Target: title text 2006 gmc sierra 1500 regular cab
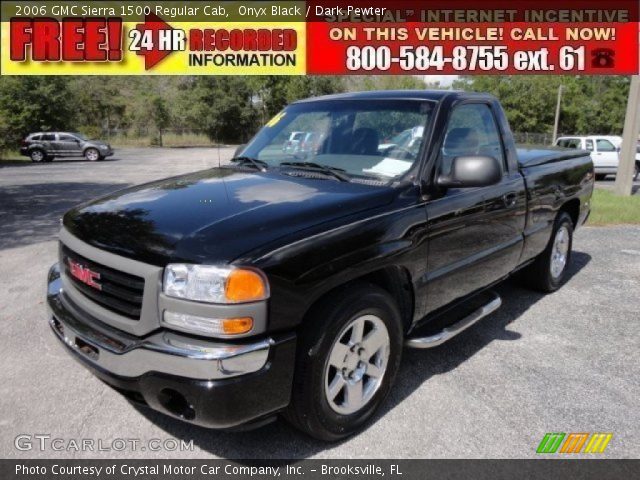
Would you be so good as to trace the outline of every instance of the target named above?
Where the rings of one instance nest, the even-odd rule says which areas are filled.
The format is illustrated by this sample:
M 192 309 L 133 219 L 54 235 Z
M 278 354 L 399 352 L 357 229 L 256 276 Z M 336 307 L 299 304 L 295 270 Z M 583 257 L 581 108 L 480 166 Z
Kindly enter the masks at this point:
M 561 286 L 570 258 L 573 232 L 588 217 L 595 176 L 588 152 L 557 149 L 517 150 L 500 102 L 488 95 L 445 91 L 388 91 L 333 95 L 294 103 L 275 116 L 228 165 L 127 189 L 76 207 L 64 215 L 59 247 L 59 263 L 49 271 L 48 300 L 50 326 L 67 350 L 90 371 L 131 400 L 193 424 L 219 428 L 257 426 L 281 414 L 297 427 L 319 439 L 336 440 L 354 432 L 369 420 L 391 390 L 404 346 L 426 348 L 439 345 L 500 306 L 500 298 L 488 289 L 516 271 L 530 286 L 549 293 Z M 293 149 L 283 148 L 293 132 L 306 132 L 305 140 Z

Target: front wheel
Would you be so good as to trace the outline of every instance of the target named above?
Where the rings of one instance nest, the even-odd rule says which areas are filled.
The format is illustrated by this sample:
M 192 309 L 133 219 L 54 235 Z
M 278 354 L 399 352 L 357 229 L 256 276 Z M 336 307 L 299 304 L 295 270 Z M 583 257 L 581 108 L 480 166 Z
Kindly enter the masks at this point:
M 98 150 L 94 148 L 88 148 L 85 152 L 84 154 L 85 158 L 89 161 L 96 161 L 100 160 L 100 154 Z
M 335 441 L 354 433 L 370 419 L 389 393 L 401 360 L 403 331 L 400 314 L 394 300 L 387 292 L 372 284 L 351 285 L 348 293 L 340 292 L 324 299 L 321 306 L 311 314 L 302 327 L 296 363 L 291 405 L 285 415 L 290 422 L 313 437 L 328 441 Z
M 46 160 L 46 156 L 44 151 L 40 149 L 35 149 L 30 152 L 30 157 L 32 162 L 36 163 L 40 163 Z
M 522 277 L 526 285 L 543 292 L 552 292 L 558 289 L 563 282 L 566 276 L 566 272 L 571 258 L 573 231 L 573 221 L 567 212 L 560 212 L 556 218 L 552 232 L 551 238 L 545 250 L 538 256 L 534 262 L 522 272 Z

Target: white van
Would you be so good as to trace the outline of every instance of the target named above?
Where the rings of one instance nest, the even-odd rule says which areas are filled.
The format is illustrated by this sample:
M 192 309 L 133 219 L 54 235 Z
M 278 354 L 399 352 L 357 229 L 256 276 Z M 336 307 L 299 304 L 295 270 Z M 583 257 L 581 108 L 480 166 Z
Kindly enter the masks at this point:
M 619 154 L 620 148 L 613 143 L 611 136 L 575 136 L 559 137 L 556 141 L 555 145 L 561 147 L 586 150 L 591 152 L 591 157 L 593 161 L 597 181 L 603 179 L 610 174 L 616 174 L 619 164 Z

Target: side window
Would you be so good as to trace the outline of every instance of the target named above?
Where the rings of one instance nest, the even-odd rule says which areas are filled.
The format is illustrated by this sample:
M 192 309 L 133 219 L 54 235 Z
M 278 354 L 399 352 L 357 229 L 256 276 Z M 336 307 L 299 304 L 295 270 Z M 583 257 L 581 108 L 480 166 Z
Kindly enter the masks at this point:
M 55 135 L 53 134 L 43 134 L 41 140 L 44 141 L 54 141 L 55 139 Z
M 596 142 L 598 151 L 603 152 L 615 152 L 616 150 L 615 146 L 609 141 L 605 139 L 597 139 Z
M 35 135 L 33 136 L 32 136 L 30 140 L 35 141 L 40 141 L 42 136 L 40 135 Z
M 594 147 L 593 140 L 589 139 L 588 139 L 585 142 L 585 146 L 586 150 L 591 151 L 595 150 L 594 149 Z
M 59 136 L 59 140 L 62 141 L 73 142 L 77 140 L 76 138 L 70 135 L 64 134 L 60 134 Z
M 440 173 L 446 174 L 450 172 L 452 160 L 460 156 L 471 156 L 475 155 L 490 156 L 498 159 L 504 167 L 505 157 L 502 146 L 500 134 L 493 115 L 489 106 L 485 104 L 466 104 L 455 108 L 450 117 L 440 155 Z

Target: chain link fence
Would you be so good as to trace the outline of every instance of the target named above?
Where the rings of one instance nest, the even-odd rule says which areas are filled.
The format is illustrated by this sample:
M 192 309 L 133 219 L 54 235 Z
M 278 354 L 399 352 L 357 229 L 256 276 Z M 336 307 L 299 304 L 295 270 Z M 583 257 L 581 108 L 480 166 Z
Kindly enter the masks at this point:
M 514 132 L 514 138 L 516 143 L 520 144 L 539 145 L 543 145 L 548 146 L 553 144 L 553 135 L 550 133 L 541 133 L 519 132 Z M 557 135 L 560 137 L 561 135 Z

